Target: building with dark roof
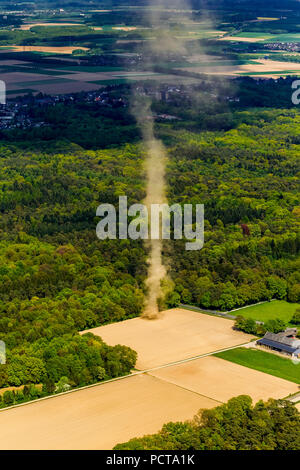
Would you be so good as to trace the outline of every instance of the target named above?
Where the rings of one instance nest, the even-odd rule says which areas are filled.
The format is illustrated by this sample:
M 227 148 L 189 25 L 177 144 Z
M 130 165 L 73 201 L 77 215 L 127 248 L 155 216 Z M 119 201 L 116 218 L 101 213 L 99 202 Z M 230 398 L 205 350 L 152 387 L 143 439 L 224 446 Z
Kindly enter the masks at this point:
M 278 333 L 278 334 L 267 332 L 264 337 L 256 342 L 259 345 L 264 347 L 296 358 L 300 358 L 300 339 L 296 339 L 297 332 L 297 328 L 289 328 L 282 332 Z

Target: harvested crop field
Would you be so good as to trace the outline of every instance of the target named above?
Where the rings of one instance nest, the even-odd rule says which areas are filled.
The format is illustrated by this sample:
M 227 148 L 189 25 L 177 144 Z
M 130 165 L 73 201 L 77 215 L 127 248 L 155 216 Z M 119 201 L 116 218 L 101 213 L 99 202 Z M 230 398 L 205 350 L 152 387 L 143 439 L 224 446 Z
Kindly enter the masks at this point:
M 218 401 L 225 402 L 232 397 L 244 394 L 250 395 L 255 402 L 261 399 L 266 400 L 271 397 L 276 399 L 283 398 L 299 390 L 297 384 L 288 381 L 277 377 L 211 356 L 176 365 L 161 369 L 150 373 L 151 375 L 189 390 L 203 395 Z
M 246 64 L 241 66 L 241 71 L 248 72 L 270 72 L 275 71 L 282 72 L 291 70 L 292 71 L 300 71 L 300 63 L 275 61 L 268 59 L 257 59 L 258 64 Z
M 157 320 L 148 320 L 137 318 L 91 330 L 95 334 L 99 334 L 109 344 L 125 343 L 137 350 L 140 357 L 138 366 L 143 369 L 153 367 L 160 364 L 164 366 L 150 372 L 134 374 L 128 377 L 45 399 L 7 410 L 0 411 L 0 449 L 111 449 L 118 443 L 127 441 L 131 438 L 157 432 L 166 422 L 190 420 L 199 410 L 213 408 L 239 394 L 249 394 L 255 402 L 260 399 L 283 398 L 298 391 L 298 386 L 294 383 L 211 356 L 195 359 L 184 362 L 185 358 L 248 342 L 251 336 L 232 330 L 233 321 L 179 308 L 163 312 Z M 183 361 L 175 365 L 167 365 L 172 361 Z
M 225 40 L 228 41 L 245 42 L 249 42 L 253 43 L 260 42 L 266 40 L 270 38 L 270 36 L 266 35 L 264 36 L 251 37 L 235 36 L 223 36 L 219 39 L 223 41 Z
M 58 54 L 60 53 L 65 54 L 70 54 L 75 50 L 80 49 L 84 50 L 88 50 L 88 48 L 80 46 L 75 46 L 77 47 L 71 46 L 29 46 L 21 45 L 23 46 L 14 45 L 13 46 L 9 46 L 9 49 L 11 49 L 15 52 L 42 52 Z M 1 46 L 2 51 L 8 48 L 5 46 Z
M 233 321 L 188 310 L 176 308 L 161 313 L 158 319 L 152 320 L 141 318 L 136 318 L 117 323 L 107 325 L 89 330 L 94 334 L 102 337 L 104 341 L 111 345 L 122 344 L 129 346 L 138 352 L 137 368 L 142 370 L 208 353 L 249 342 L 253 336 L 233 330 Z
M 26 405 L 21 407 L 0 412 L 0 449 L 110 449 L 119 442 L 124 442 L 129 439 L 158 431 L 164 423 L 170 421 L 191 419 L 200 408 L 214 408 L 218 403 L 195 393 L 187 391 L 159 379 L 145 375 L 140 375 L 105 384 L 68 394 Z
M 43 23 L 32 23 L 22 24 L 20 27 L 21 30 L 29 30 L 34 27 L 53 27 L 72 26 L 83 26 L 79 23 L 74 23 L 68 22 L 70 23 L 54 22 L 45 22 Z
M 275 353 L 261 349 L 255 345 L 253 348 L 243 347 L 225 351 L 216 354 L 216 357 L 253 369 L 282 378 L 300 385 L 300 369 L 299 365 L 294 363 L 290 358 L 275 352 Z

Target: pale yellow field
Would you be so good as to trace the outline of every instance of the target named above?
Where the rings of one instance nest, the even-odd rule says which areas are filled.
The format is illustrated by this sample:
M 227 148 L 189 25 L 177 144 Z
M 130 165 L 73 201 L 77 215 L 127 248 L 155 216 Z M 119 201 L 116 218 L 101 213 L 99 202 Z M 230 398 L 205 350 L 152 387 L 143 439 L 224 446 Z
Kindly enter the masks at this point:
M 200 408 L 212 408 L 219 405 L 219 403 L 150 376 L 140 375 L 105 384 L 9 410 L 0 412 L 0 449 L 110 449 L 116 444 L 134 437 L 156 432 L 161 428 L 164 423 L 171 421 L 191 419 Z
M 80 49 L 84 50 L 88 50 L 88 48 L 79 46 L 73 47 L 75 46 L 22 46 L 14 45 L 8 47 L 13 48 L 14 51 L 19 52 L 19 51 L 24 52 L 42 52 L 55 53 L 70 54 L 75 50 Z M 3 47 L 2 50 L 5 50 L 5 47 Z
M 255 21 L 276 21 L 280 19 L 281 18 L 271 17 L 257 17 L 257 20 Z
M 233 321 L 188 310 L 178 308 L 162 312 L 158 319 L 152 320 L 137 318 L 92 329 L 91 332 L 102 337 L 104 341 L 111 345 L 122 344 L 129 346 L 138 352 L 137 368 L 142 370 L 180 360 L 249 342 L 252 336 L 233 330 Z
M 253 43 L 263 41 L 269 38 L 267 37 L 269 36 L 257 38 L 253 37 L 249 37 L 231 36 L 224 36 L 226 37 L 221 37 L 219 40 L 235 41 L 240 42 L 249 42 Z
M 260 63 L 258 64 L 247 64 L 240 66 L 242 71 L 260 72 L 260 71 L 264 72 L 271 71 L 278 71 L 295 70 L 300 71 L 300 63 L 288 62 L 284 62 L 274 61 L 267 59 L 260 59 L 256 61 Z
M 280 378 L 215 357 L 210 356 L 178 365 L 160 369 L 150 374 L 184 388 L 204 395 L 216 400 L 224 402 L 235 396 L 247 394 L 251 396 L 254 402 L 261 399 L 266 400 L 271 397 L 277 399 L 283 398 L 293 393 L 297 392 L 299 388 L 297 384 Z
M 134 27 L 122 26 L 120 27 L 112 27 L 112 30 L 130 31 L 136 30 L 138 28 Z
M 81 26 L 81 24 L 77 23 L 66 23 L 54 22 L 50 23 L 35 23 L 25 24 L 21 25 L 19 29 L 24 30 L 29 30 L 34 27 L 40 26 L 45 27 L 49 27 L 58 26 L 56 27 L 65 26 Z
M 296 404 L 296 407 L 299 411 L 300 413 L 300 403 Z

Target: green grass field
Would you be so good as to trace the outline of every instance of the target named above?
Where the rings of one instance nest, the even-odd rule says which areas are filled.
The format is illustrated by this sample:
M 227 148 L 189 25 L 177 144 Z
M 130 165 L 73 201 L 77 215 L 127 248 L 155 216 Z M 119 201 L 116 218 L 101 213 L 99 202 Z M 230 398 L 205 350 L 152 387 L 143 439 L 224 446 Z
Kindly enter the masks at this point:
M 259 32 L 254 32 L 242 31 L 237 34 L 234 34 L 234 36 L 239 37 L 252 38 L 263 39 L 267 37 L 273 38 L 275 36 L 269 33 Z
M 259 32 L 242 31 L 233 35 L 238 39 L 239 37 L 243 37 L 251 39 L 257 39 L 257 41 L 266 43 L 269 42 L 299 42 L 300 40 L 300 33 L 291 33 L 275 34 L 271 34 L 267 32 L 264 33 L 263 31 Z
M 282 358 L 274 354 L 259 350 L 243 348 L 237 348 L 231 350 L 215 354 L 216 357 L 250 368 L 275 376 L 300 384 L 300 364 L 294 364 L 289 358 Z
M 245 318 L 251 318 L 257 321 L 261 321 L 265 322 L 272 319 L 278 318 L 289 323 L 296 309 L 300 308 L 300 304 L 296 303 L 289 303 L 285 301 L 281 300 L 273 300 L 275 301 L 268 302 L 261 304 L 247 307 L 239 310 L 235 312 L 235 315 L 241 315 Z

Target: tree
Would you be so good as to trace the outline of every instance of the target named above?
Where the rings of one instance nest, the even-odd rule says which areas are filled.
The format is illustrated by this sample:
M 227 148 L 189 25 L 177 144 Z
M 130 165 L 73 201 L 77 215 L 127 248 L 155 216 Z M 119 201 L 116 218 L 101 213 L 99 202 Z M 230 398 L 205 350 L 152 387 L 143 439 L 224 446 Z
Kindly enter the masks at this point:
M 9 391 L 5 391 L 3 395 L 3 403 L 7 406 L 12 405 L 14 402 L 14 393 L 12 391 L 8 390 Z
M 296 325 L 300 325 L 300 308 L 298 308 L 294 313 L 292 319 L 291 318 L 291 323 L 295 324 Z
M 256 321 L 250 318 L 245 319 L 242 315 L 238 315 L 235 321 L 234 327 L 235 329 L 243 331 L 249 334 L 257 334 L 257 326 Z
M 67 391 L 71 388 L 68 377 L 61 377 L 59 381 L 54 385 L 56 385 L 55 390 L 56 393 L 61 393 Z
M 267 278 L 267 286 L 269 289 L 271 293 L 272 297 L 277 297 L 275 298 L 281 299 L 285 298 L 287 293 L 287 281 L 278 277 L 279 276 L 271 276 Z
M 274 319 L 268 320 L 264 325 L 266 330 L 273 333 L 278 333 L 284 331 L 286 328 L 286 323 L 282 320 L 280 318 L 276 318 Z

